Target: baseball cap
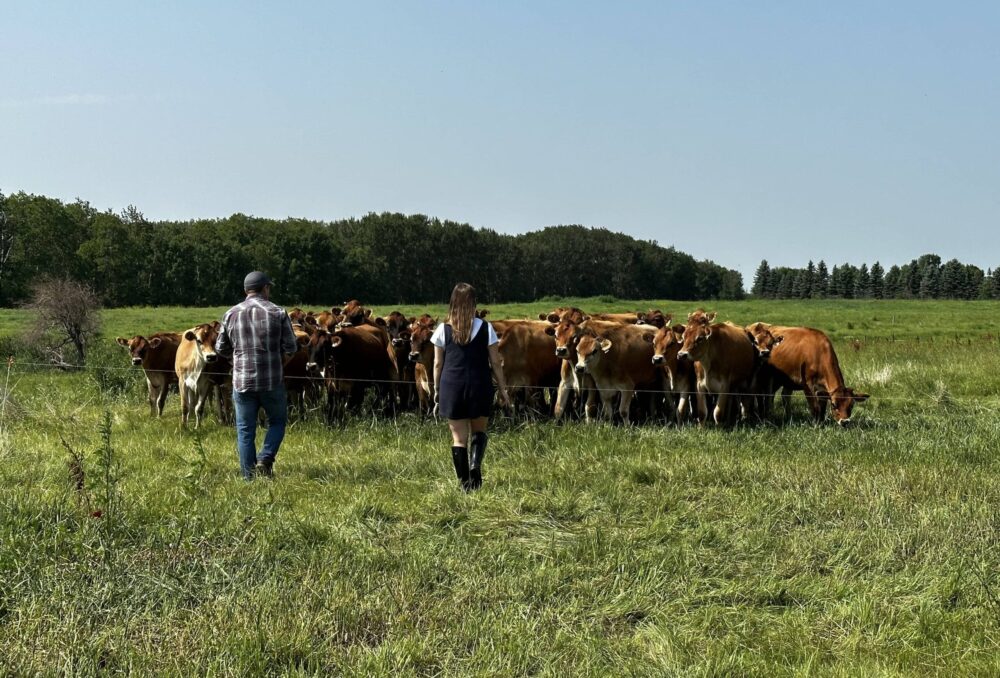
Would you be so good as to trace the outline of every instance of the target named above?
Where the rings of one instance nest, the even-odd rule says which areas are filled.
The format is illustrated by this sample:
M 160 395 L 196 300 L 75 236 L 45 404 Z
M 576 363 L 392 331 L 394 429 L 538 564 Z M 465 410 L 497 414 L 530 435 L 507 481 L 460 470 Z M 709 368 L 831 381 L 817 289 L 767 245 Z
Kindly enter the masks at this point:
M 243 286 L 244 290 L 249 290 L 258 291 L 269 285 L 273 285 L 273 283 L 269 277 L 264 273 L 260 271 L 254 271 L 246 275 Z

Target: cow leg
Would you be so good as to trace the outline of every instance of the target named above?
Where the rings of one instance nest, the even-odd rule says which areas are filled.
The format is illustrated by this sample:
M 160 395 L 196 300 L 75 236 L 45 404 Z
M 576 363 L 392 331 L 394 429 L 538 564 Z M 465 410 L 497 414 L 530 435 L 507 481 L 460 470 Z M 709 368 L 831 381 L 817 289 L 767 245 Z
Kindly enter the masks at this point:
M 630 412 L 630 406 L 635 392 L 630 389 L 622 390 L 619 406 L 619 411 L 623 424 L 627 425 L 631 425 Z
M 162 417 L 163 412 L 169 389 L 169 384 L 165 379 L 160 383 L 160 387 L 157 394 L 156 407 L 156 417 Z
M 567 360 L 563 360 L 560 370 L 560 381 L 557 390 L 557 394 L 554 412 L 554 416 L 559 420 L 565 412 L 570 396 L 572 392 L 578 390 L 578 382 L 572 366 Z
M 179 393 L 181 401 L 182 424 L 183 428 L 187 426 L 189 415 L 189 398 L 188 389 L 185 383 L 182 380 L 179 384 Z
M 791 387 L 782 387 L 781 397 L 784 411 L 784 422 L 786 423 L 790 421 L 792 416 L 792 405 L 791 401 L 792 391 Z

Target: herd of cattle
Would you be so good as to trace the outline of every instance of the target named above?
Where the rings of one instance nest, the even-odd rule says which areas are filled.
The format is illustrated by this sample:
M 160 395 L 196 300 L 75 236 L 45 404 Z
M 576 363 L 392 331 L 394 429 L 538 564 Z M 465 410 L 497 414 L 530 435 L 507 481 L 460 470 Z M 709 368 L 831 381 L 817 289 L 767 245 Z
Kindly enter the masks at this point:
M 776 391 L 781 390 L 786 420 L 790 415 L 792 391 L 803 390 L 814 418 L 824 420 L 828 404 L 837 423 L 849 424 L 854 404 L 869 398 L 845 385 L 833 345 L 824 333 L 816 329 L 755 323 L 745 327 L 715 320 L 717 315 L 699 310 L 688 315 L 686 324 L 671 324 L 671 316 L 660 311 L 587 314 L 577 308 L 559 308 L 536 319 L 510 319 L 491 321 L 499 338 L 503 372 L 515 411 L 556 417 L 581 416 L 590 422 L 602 410 L 606 419 L 618 414 L 625 423 L 640 420 L 711 421 L 719 425 L 768 418 Z M 316 313 L 296 308 L 288 313 L 300 348 L 285 360 L 284 377 L 290 407 L 303 415 L 308 409 L 322 407 L 329 422 L 347 410 L 359 411 L 371 391 L 375 408 L 390 416 L 402 410 L 434 411 L 433 347 L 429 340 L 438 321 L 429 315 L 407 317 L 397 311 L 379 318 L 355 299 L 338 308 Z M 161 416 L 169 387 L 176 383 L 181 397 L 182 422 L 186 425 L 192 410 L 199 425 L 208 399 L 216 392 L 220 421 L 230 420 L 231 364 L 213 349 L 220 325 L 215 320 L 178 333 L 165 332 L 115 340 L 129 351 L 133 366 L 142 366 L 147 380 L 151 415 Z

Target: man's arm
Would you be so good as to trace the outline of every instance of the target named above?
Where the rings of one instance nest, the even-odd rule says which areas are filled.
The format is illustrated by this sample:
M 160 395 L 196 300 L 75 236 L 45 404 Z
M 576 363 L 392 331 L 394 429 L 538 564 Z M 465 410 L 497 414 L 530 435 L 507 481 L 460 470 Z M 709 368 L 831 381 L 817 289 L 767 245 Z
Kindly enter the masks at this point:
M 217 353 L 223 357 L 228 359 L 232 357 L 234 350 L 231 340 L 228 328 L 229 318 L 229 312 L 223 317 L 215 344 L 215 349 Z
M 294 354 L 298 349 L 298 345 L 288 315 L 283 313 L 281 341 L 281 350 L 283 354 L 288 355 Z

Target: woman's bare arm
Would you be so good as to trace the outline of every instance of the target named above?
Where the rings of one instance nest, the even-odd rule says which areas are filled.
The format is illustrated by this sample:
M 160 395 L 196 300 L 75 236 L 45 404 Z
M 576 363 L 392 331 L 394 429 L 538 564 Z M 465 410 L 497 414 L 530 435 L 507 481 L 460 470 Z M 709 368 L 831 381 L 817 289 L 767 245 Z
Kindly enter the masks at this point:
M 433 370 L 433 379 L 434 393 L 433 395 L 435 407 L 435 413 L 437 408 L 440 379 L 444 361 L 444 348 L 435 346 L 435 356 Z
M 508 396 L 506 383 L 502 367 L 502 360 L 499 354 L 498 344 L 489 345 L 489 356 L 492 373 L 498 385 L 502 405 L 506 407 L 510 405 L 510 401 Z

